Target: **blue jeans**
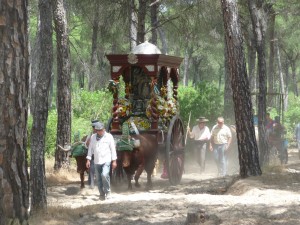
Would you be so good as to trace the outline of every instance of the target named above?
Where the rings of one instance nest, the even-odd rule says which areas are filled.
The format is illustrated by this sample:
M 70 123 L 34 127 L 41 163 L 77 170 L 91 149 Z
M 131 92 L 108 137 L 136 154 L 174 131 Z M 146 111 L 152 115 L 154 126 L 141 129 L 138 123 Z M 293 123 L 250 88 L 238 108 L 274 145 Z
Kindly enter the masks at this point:
M 225 151 L 225 147 L 226 149 L 227 144 L 214 144 L 213 148 L 214 158 L 217 165 L 218 170 L 218 174 L 222 176 L 225 176 L 227 172 L 227 161 Z
M 98 189 L 101 197 L 109 193 L 110 191 L 110 173 L 109 175 L 110 170 L 111 162 L 106 162 L 108 163 L 100 164 L 95 164 L 95 168 L 98 185 Z
M 93 188 L 94 186 L 95 168 L 94 160 L 92 160 L 94 159 L 90 160 L 90 165 L 88 177 L 88 185 Z

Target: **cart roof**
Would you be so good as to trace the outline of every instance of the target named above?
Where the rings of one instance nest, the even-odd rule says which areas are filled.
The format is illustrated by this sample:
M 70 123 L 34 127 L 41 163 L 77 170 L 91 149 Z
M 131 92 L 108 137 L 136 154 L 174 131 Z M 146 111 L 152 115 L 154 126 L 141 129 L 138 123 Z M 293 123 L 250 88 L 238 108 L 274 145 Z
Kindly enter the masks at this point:
M 127 54 L 111 54 L 105 55 L 109 61 L 111 65 L 111 74 L 112 78 L 119 75 L 122 70 L 130 66 L 137 66 L 146 67 L 149 71 L 148 75 L 152 76 L 156 76 L 158 70 L 159 72 L 159 67 L 163 67 L 172 68 L 178 69 L 183 59 L 183 58 L 179 57 L 162 54 L 160 50 L 154 45 L 147 41 L 135 47 L 131 53 Z

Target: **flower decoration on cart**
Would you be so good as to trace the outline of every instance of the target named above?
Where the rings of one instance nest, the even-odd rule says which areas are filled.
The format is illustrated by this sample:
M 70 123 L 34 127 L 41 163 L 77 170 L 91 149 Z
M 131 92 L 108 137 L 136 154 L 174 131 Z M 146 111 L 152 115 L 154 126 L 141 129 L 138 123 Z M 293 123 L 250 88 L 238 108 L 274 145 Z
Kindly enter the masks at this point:
M 119 89 L 120 87 L 119 82 L 118 82 L 114 80 L 109 80 L 109 83 L 107 88 L 108 90 L 109 91 L 113 94 L 117 94 L 119 93 Z
M 155 101 L 157 106 L 157 113 L 159 118 L 159 122 L 163 129 L 167 129 L 167 127 L 172 117 L 177 114 L 178 108 L 178 104 L 176 100 L 172 97 L 167 97 L 167 92 L 166 87 L 162 87 L 160 93 L 162 95 L 153 95 L 151 99 L 149 100 L 146 111 L 146 114 L 148 118 L 152 118 L 153 112 L 151 102 Z
M 125 117 L 130 115 L 132 109 L 132 105 L 128 99 L 124 98 L 119 98 L 118 101 L 118 107 L 116 111 L 119 118 L 120 117 Z
M 151 125 L 151 124 L 148 118 L 140 116 L 133 116 L 135 117 L 131 117 L 132 122 L 135 124 L 136 128 L 140 131 L 144 131 L 150 129 Z M 129 123 L 130 134 L 131 133 L 135 133 L 134 126 L 133 128 L 131 123 Z

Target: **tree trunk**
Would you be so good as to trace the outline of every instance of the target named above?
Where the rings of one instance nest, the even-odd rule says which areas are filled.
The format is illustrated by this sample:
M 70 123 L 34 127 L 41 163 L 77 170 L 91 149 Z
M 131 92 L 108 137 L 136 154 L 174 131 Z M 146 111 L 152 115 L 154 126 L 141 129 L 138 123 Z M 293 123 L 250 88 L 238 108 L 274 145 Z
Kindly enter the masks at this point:
M 1 0 L 0 7 L 0 69 L 0 159 L 0 224 L 28 224 L 29 192 L 29 183 L 27 159 L 27 151 L 26 149 L 27 143 L 28 92 L 29 86 L 29 73 L 28 30 L 27 1 L 19 0 L 12 1 L 8 0 Z
M 238 20 L 239 16 L 237 8 L 237 4 L 236 0 L 221 0 L 225 32 L 225 37 L 228 54 L 229 73 L 231 78 L 231 84 L 232 88 L 236 122 L 237 137 L 239 154 L 240 168 L 240 173 L 241 177 L 261 175 L 261 170 L 259 165 L 258 150 L 255 136 L 255 132 L 253 122 L 253 117 L 249 83 L 247 76 L 246 66 L 243 45 L 242 35 L 239 21 Z
M 57 129 L 57 135 L 55 157 L 55 162 L 54 169 L 58 170 L 62 167 L 63 163 L 68 163 L 69 159 L 57 146 L 58 144 L 62 146 L 66 144 L 70 144 L 71 140 L 71 92 L 70 88 L 71 84 L 70 61 L 70 54 L 67 27 L 66 12 L 64 8 L 64 0 L 53 0 L 53 15 L 54 19 L 56 36 L 57 44 L 57 112 L 58 116 Z
M 162 44 L 162 48 L 161 50 L 162 54 L 167 54 L 168 52 L 168 47 L 167 40 L 165 32 L 162 27 L 159 27 L 158 30 L 159 36 Z
M 159 3 L 152 5 L 151 8 L 151 28 L 152 26 L 151 34 L 152 32 L 151 42 L 152 44 L 157 45 L 157 37 L 158 39 L 157 30 L 158 23 L 157 16 Z M 156 0 L 152 0 L 152 2 L 156 2 Z
M 294 86 L 294 92 L 295 96 L 297 96 L 298 98 L 299 94 L 298 85 L 297 86 L 298 82 L 296 78 L 296 61 L 298 57 L 297 56 L 296 60 L 290 60 L 291 67 L 292 73 L 292 78 Z
M 193 82 L 193 86 L 194 86 L 199 83 L 203 80 L 202 73 L 200 69 L 202 64 L 201 64 L 203 59 L 204 58 L 199 55 L 197 56 L 196 56 L 192 58 L 194 70 Z
M 51 109 L 52 107 L 54 90 L 54 75 L 52 71 L 51 75 L 50 86 L 49 91 L 48 104 L 48 108 Z M 53 60 L 53 55 L 52 58 Z
M 286 85 L 286 87 L 284 91 L 284 102 L 285 104 L 282 111 L 282 124 L 284 121 L 284 112 L 288 110 L 288 99 L 289 87 L 290 86 Z M 286 57 L 285 68 L 284 66 L 285 70 L 285 78 L 286 84 L 288 84 L 290 83 L 289 66 L 289 62 L 287 58 Z
M 141 43 L 145 42 L 145 20 L 147 9 L 147 4 L 148 0 L 139 0 L 138 18 L 137 31 L 137 44 L 141 44 Z
M 132 50 L 137 44 L 137 22 L 136 7 L 135 0 L 130 0 L 129 7 L 129 13 L 130 19 L 129 17 L 130 25 L 130 30 L 129 28 L 130 34 L 129 33 L 130 38 L 130 49 Z
M 261 165 L 266 164 L 264 163 L 269 163 L 269 153 L 268 144 L 266 140 L 265 124 L 266 112 L 266 96 L 267 92 L 266 83 L 266 72 L 265 49 L 265 33 L 266 29 L 265 26 L 266 22 L 264 16 L 264 10 L 262 4 L 263 0 L 259 0 L 257 5 L 254 0 L 248 0 L 248 7 L 250 12 L 252 24 L 254 35 L 256 41 L 256 45 L 258 65 L 258 78 L 259 82 L 258 107 L 258 122 L 259 138 L 260 160 Z
M 38 73 L 39 57 L 41 53 L 40 52 L 40 47 L 39 49 L 40 43 L 39 36 L 37 33 L 36 38 L 36 39 L 33 46 L 32 47 L 30 53 L 30 73 L 29 84 L 30 90 L 29 88 L 30 104 L 30 110 L 29 114 L 34 111 L 35 103 L 35 98 L 34 100 L 36 84 Z M 41 21 L 38 21 L 38 25 L 40 22 Z
M 280 85 L 280 93 L 283 97 L 283 106 L 284 106 L 283 110 L 286 111 L 286 110 L 285 106 L 287 105 L 286 100 L 285 91 L 285 87 L 283 75 L 281 60 L 279 47 L 277 41 L 276 43 L 276 51 L 278 70 Z M 281 111 L 281 107 L 280 105 L 280 109 Z
M 45 153 L 45 142 L 46 128 L 48 116 L 48 103 L 49 91 L 51 80 L 53 57 L 52 34 L 52 25 L 51 2 L 50 0 L 39 0 L 39 9 L 40 25 L 38 34 L 40 42 L 39 70 L 38 79 L 37 78 L 34 98 L 36 103 L 32 113 L 33 117 L 33 123 L 31 133 L 31 167 L 30 171 L 32 194 L 32 209 L 35 210 L 45 209 L 47 205 L 47 200 L 46 195 L 47 192 L 45 174 L 45 161 L 44 157 Z
M 268 74 L 267 72 L 268 80 L 268 93 L 273 93 L 275 92 L 274 87 L 274 67 L 275 49 L 274 45 L 275 39 L 275 19 L 276 15 L 274 10 L 272 4 L 268 4 L 269 18 L 269 57 Z M 270 94 L 268 97 L 267 105 L 271 107 L 273 107 L 274 103 L 274 95 Z
M 248 71 L 249 75 L 250 91 L 254 93 L 251 97 L 252 101 L 252 104 L 255 106 L 256 110 L 256 114 L 257 112 L 257 89 L 257 85 L 256 66 L 256 54 L 255 41 L 253 33 L 252 26 L 248 26 L 248 36 L 249 38 L 247 42 L 248 54 Z
M 99 74 L 99 72 L 97 68 L 97 50 L 98 46 L 97 45 L 98 41 L 99 23 L 99 15 L 100 5 L 99 1 L 95 1 L 94 14 L 93 26 L 92 35 L 92 44 L 91 53 L 90 68 L 88 80 L 88 90 L 92 91 L 96 89 L 94 87 L 97 82 L 98 72 Z
M 184 60 L 184 68 L 183 81 L 183 85 L 187 87 L 188 86 L 189 78 L 188 73 L 190 65 L 191 56 L 193 51 L 191 47 L 190 49 L 188 46 L 186 48 Z
M 228 53 L 226 49 L 226 44 L 225 42 L 224 57 L 225 73 L 225 77 L 224 98 L 224 117 L 231 123 L 229 124 L 233 124 L 235 120 L 234 113 L 234 106 L 232 93 L 231 82 L 231 78 L 230 74 L 229 67 Z

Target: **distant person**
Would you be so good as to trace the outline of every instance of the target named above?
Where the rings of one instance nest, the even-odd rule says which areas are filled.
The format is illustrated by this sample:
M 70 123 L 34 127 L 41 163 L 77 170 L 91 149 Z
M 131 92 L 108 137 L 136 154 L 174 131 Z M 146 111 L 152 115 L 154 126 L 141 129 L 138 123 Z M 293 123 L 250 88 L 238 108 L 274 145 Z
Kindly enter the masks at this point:
M 295 140 L 297 141 L 298 154 L 299 160 L 300 158 L 300 123 L 298 123 L 295 128 L 294 135 Z
M 194 148 L 194 152 L 195 158 L 200 167 L 200 173 L 204 172 L 205 170 L 205 161 L 207 146 L 207 144 L 210 138 L 210 131 L 206 124 L 209 121 L 204 117 L 199 117 L 196 121 L 199 123 L 193 127 L 191 132 L 189 126 L 187 130 L 190 138 L 193 139 Z
M 270 117 L 270 113 L 266 113 L 266 119 L 265 123 L 266 135 L 268 139 L 270 132 L 272 132 L 274 123 L 274 120 Z
M 282 163 L 286 164 L 288 159 L 287 147 L 285 143 L 285 137 L 286 131 L 285 127 L 281 124 L 279 116 L 276 116 L 273 125 L 273 130 L 271 131 L 269 139 L 272 146 L 275 146 L 278 152 L 281 162 Z
M 96 133 L 92 135 L 90 141 L 88 150 L 87 161 L 87 165 L 86 163 L 87 168 L 91 168 L 90 167 L 91 160 L 94 153 L 94 159 L 96 175 L 98 184 L 98 188 L 100 195 L 100 200 L 104 200 L 109 198 L 111 193 L 110 184 L 110 168 L 111 166 L 113 171 L 117 165 L 116 161 L 117 157 L 115 144 L 113 136 L 109 133 L 106 132 L 104 128 L 104 124 L 100 122 L 94 124 Z
M 92 190 L 93 188 L 94 190 L 95 174 L 94 157 L 94 155 L 93 154 L 92 157 L 90 161 L 90 166 L 88 176 L 88 184 Z M 89 147 L 90 139 L 92 135 L 92 134 L 96 133 L 95 127 L 95 123 L 100 122 L 97 120 L 92 120 L 91 123 L 92 129 L 92 133 L 87 136 L 85 143 L 86 148 L 88 148 Z
M 213 151 L 215 161 L 217 165 L 218 171 L 218 175 L 221 176 L 226 176 L 227 174 L 227 163 L 226 152 L 228 149 L 231 143 L 232 135 L 229 127 L 224 124 L 224 118 L 222 117 L 218 117 L 217 121 L 217 125 L 214 126 L 211 132 L 210 145 L 210 150 Z

